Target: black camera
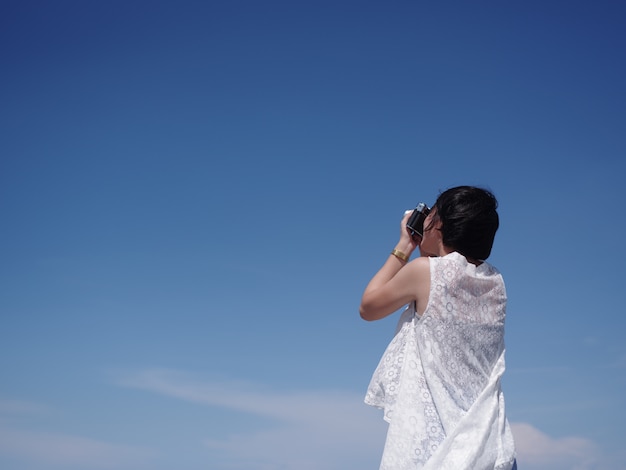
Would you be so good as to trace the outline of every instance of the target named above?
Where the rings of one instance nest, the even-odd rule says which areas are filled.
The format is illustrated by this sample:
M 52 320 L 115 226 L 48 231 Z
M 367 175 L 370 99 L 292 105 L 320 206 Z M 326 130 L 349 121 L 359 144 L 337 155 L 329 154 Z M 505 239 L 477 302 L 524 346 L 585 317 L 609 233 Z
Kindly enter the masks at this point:
M 424 222 L 426 218 L 430 212 L 430 208 L 424 203 L 420 202 L 413 211 L 407 222 L 406 227 L 414 241 L 418 242 L 422 239 L 423 235 L 424 226 Z

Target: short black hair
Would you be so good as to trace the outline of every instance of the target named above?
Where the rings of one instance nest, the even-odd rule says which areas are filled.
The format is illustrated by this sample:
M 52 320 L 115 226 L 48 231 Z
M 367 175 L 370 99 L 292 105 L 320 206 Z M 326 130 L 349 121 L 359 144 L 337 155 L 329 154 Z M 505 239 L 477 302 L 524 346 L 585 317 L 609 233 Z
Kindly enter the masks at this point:
M 469 258 L 477 260 L 486 260 L 491 252 L 496 232 L 499 226 L 499 217 L 497 211 L 498 203 L 494 195 L 486 189 L 470 186 L 459 186 L 446 190 L 440 194 L 434 206 L 436 210 L 435 215 L 441 222 L 442 241 L 444 245 L 449 247 Z

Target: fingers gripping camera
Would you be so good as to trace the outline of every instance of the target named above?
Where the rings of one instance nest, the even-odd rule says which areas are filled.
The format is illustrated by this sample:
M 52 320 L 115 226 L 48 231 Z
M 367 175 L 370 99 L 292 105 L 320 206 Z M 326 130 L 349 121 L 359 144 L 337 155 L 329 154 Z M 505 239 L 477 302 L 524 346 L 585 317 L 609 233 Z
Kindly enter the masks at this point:
M 407 222 L 406 226 L 413 240 L 417 242 L 421 241 L 423 234 L 424 226 L 424 222 L 426 218 L 430 212 L 430 208 L 424 203 L 420 202 L 413 211 Z

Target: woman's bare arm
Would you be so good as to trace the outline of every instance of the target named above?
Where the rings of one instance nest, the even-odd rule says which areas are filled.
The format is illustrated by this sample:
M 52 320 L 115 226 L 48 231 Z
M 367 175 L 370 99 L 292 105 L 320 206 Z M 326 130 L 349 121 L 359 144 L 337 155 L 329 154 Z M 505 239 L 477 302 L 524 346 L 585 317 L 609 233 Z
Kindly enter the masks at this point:
M 430 284 L 429 258 L 424 257 L 408 262 L 392 254 L 388 258 L 384 264 L 368 283 L 361 300 L 360 313 L 362 318 L 369 321 L 384 318 L 410 302 L 417 301 L 418 307 L 423 309 L 428 299 L 428 292 Z M 408 257 L 415 249 L 417 245 L 406 230 L 406 223 L 410 214 L 406 214 L 402 221 L 400 229 L 400 239 L 395 249 Z

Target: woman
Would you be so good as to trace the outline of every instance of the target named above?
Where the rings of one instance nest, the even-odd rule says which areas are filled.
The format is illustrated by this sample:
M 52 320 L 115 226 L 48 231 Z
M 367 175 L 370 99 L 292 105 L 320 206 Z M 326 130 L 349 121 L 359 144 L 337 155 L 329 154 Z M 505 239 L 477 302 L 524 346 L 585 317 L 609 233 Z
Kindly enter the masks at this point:
M 415 241 L 406 229 L 409 213 L 402 221 L 399 241 L 382 268 L 375 274 L 365 289 L 360 306 L 361 317 L 366 320 L 382 319 L 408 304 L 400 319 L 396 334 L 384 354 L 372 378 L 365 400 L 367 404 L 382 408 L 389 425 L 380 470 L 422 470 L 510 470 L 515 468 L 515 451 L 512 435 L 506 417 L 500 382 L 504 369 L 504 329 L 506 293 L 502 275 L 487 262 L 499 223 L 496 198 L 488 191 L 477 187 L 461 186 L 442 192 L 426 219 L 422 238 Z M 409 262 L 410 255 L 418 245 L 421 256 Z

